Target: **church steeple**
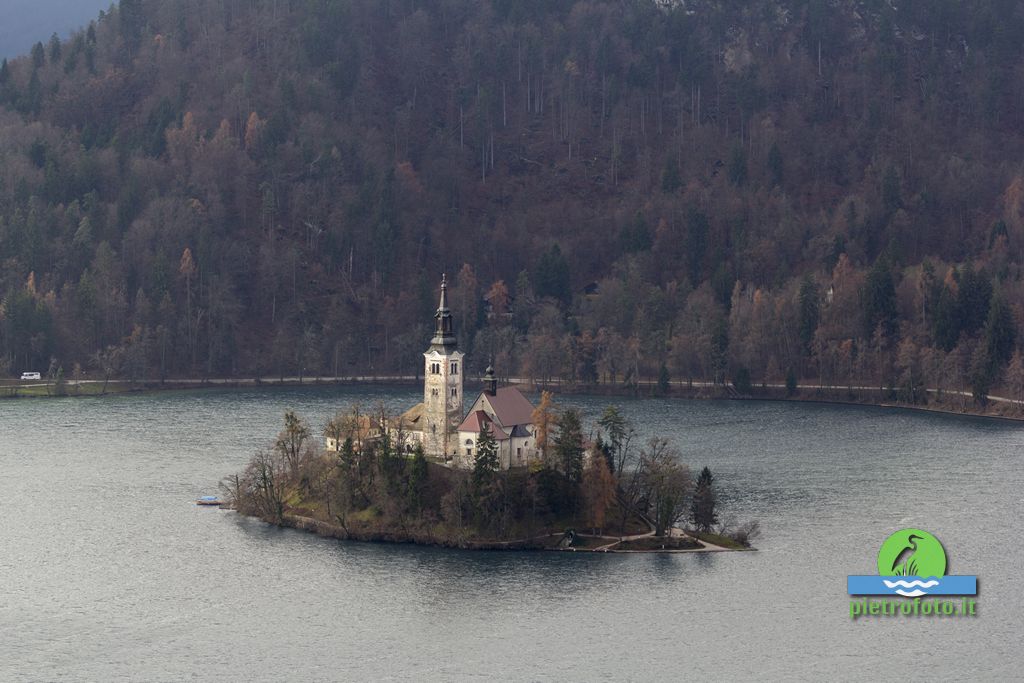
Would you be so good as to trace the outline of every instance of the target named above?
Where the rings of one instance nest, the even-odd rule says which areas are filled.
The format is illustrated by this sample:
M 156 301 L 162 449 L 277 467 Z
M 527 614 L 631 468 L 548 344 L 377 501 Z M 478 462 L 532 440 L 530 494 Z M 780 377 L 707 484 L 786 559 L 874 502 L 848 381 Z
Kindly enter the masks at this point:
M 437 348 L 443 350 L 452 350 L 456 348 L 457 344 L 457 340 L 454 334 L 452 317 L 447 302 L 447 288 L 446 275 L 442 274 L 441 291 L 439 305 L 435 316 L 435 334 L 431 341 L 432 348 Z
M 457 349 L 457 341 L 453 328 L 453 322 L 447 299 L 447 279 L 442 276 L 440 300 L 435 316 L 435 331 L 430 346 L 424 354 L 424 414 L 423 445 L 428 456 L 449 458 L 454 455 L 457 444 L 453 436 L 463 417 L 463 353 Z

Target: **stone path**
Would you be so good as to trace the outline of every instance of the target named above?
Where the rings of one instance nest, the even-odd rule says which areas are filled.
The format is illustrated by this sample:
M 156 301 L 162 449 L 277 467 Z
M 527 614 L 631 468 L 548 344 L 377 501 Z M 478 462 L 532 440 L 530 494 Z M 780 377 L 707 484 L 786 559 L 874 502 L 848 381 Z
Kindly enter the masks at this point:
M 708 542 L 692 536 L 679 527 L 672 527 L 667 535 L 671 538 L 688 538 L 702 545 L 702 548 L 682 549 L 674 549 L 674 552 L 700 552 L 729 551 L 731 549 Z M 645 538 L 651 538 L 655 536 L 655 527 L 649 520 L 645 520 L 652 528 L 646 533 L 618 537 L 612 536 L 597 536 L 598 538 L 615 539 L 610 543 L 596 547 L 591 551 L 596 552 L 607 552 L 623 542 L 632 541 Z M 589 536 L 591 539 L 595 536 Z

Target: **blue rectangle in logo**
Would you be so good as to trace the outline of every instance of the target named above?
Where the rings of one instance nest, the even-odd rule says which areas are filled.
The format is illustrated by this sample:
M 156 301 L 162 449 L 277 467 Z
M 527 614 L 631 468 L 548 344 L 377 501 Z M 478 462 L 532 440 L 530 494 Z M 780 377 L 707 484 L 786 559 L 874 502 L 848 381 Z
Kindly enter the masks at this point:
M 850 575 L 848 579 L 848 595 L 899 595 L 905 597 L 916 597 L 928 595 L 977 595 L 977 576 L 959 575 L 927 578 L 914 576 L 878 576 Z

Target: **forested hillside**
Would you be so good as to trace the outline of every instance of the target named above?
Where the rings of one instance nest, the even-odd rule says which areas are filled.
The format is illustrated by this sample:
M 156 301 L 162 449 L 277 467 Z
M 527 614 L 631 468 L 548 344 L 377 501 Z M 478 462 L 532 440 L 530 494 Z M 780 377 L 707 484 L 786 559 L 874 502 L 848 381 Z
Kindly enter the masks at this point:
M 448 272 L 459 337 L 475 372 L 493 355 L 500 373 L 579 382 L 628 383 L 642 379 L 811 378 L 839 384 L 863 380 L 894 387 L 907 401 L 923 400 L 921 386 L 1024 390 L 1019 336 L 1024 288 L 1024 7 L 1011 0 L 927 3 L 839 0 L 680 1 L 414 0 L 125 0 L 65 42 L 55 40 L 0 66 L 0 370 L 108 374 L 130 377 L 418 373 L 442 272 Z

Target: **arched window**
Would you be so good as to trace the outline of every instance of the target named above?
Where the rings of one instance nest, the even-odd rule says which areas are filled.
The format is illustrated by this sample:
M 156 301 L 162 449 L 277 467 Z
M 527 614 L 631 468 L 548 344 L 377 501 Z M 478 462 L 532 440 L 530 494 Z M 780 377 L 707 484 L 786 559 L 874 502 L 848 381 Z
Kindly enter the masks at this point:
M 453 397 L 457 397 L 457 388 L 452 388 L 451 391 L 451 396 Z
M 473 445 L 473 441 L 471 438 L 467 438 L 465 442 L 465 443 L 467 446 L 471 446 Z
M 453 375 L 457 375 L 458 373 L 458 363 L 456 362 L 451 362 L 451 374 Z

